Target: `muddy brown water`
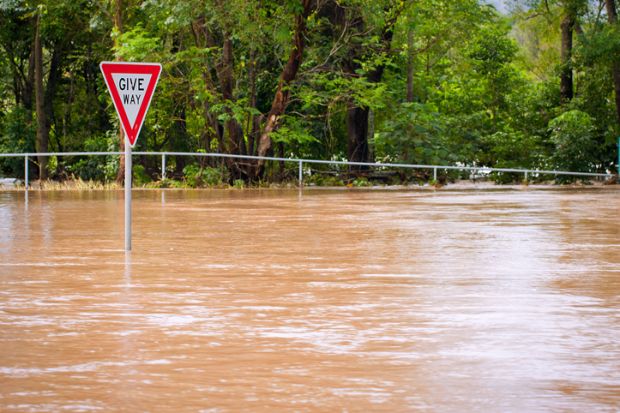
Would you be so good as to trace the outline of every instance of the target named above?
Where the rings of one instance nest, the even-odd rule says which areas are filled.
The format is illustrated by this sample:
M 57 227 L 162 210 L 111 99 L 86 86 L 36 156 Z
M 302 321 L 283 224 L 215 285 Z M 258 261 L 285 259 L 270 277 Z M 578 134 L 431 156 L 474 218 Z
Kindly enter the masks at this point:
M 620 401 L 620 189 L 410 192 L 384 191 L 228 191 L 134 191 L 134 251 L 124 254 L 122 192 L 30 192 L 26 203 L 24 192 L 0 192 L 0 412 L 213 412 L 334 411 L 411 412 L 618 412 Z

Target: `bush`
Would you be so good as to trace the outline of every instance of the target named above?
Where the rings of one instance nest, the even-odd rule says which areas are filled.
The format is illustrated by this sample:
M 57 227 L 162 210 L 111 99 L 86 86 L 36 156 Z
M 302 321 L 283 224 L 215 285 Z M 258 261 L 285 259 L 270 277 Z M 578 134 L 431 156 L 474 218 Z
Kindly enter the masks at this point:
M 139 164 L 133 166 L 133 182 L 135 186 L 143 186 L 151 182 L 152 181 L 150 177 L 146 172 L 144 166 Z
M 218 186 L 223 184 L 227 179 L 227 171 L 221 168 L 206 167 L 202 171 L 202 179 L 205 184 L 211 186 Z
M 174 188 L 183 188 L 186 186 L 181 182 L 176 180 L 170 179 L 163 179 L 165 180 L 153 181 L 150 182 L 144 185 L 146 186 L 144 187 L 157 189 Z
M 184 179 L 187 185 L 191 187 L 197 187 L 199 184 L 201 169 L 198 165 L 194 164 L 189 164 L 183 168 Z
M 344 186 L 344 182 L 337 176 L 330 175 L 326 175 L 319 173 L 314 173 L 306 180 L 307 184 L 311 185 L 322 186 Z
M 482 141 L 487 148 L 486 153 L 479 159 L 482 164 L 498 168 L 521 169 L 533 169 L 538 167 L 542 163 L 542 158 L 540 154 L 544 152 L 542 140 L 539 136 L 533 136 L 517 131 L 510 131 L 506 132 L 502 131 L 484 137 Z M 503 176 L 500 180 L 507 179 L 504 174 L 495 174 L 496 177 Z M 516 178 L 518 175 L 511 174 L 511 179 Z
M 368 181 L 368 179 L 364 177 L 361 177 L 354 179 L 351 184 L 355 187 L 368 187 L 373 185 Z
M 450 162 L 450 154 L 446 148 L 444 140 L 445 125 L 435 106 L 429 104 L 411 103 L 404 103 L 393 108 L 394 114 L 385 121 L 380 131 L 376 133 L 372 142 L 375 149 L 375 158 L 380 159 L 389 159 L 396 162 L 434 164 L 444 164 Z
M 593 119 L 587 113 L 576 110 L 571 110 L 555 118 L 549 122 L 550 138 L 555 147 L 555 151 L 551 157 L 554 168 L 567 171 L 589 171 L 595 168 L 597 157 L 596 130 Z
M 184 179 L 187 185 L 191 187 L 197 187 L 205 185 L 208 186 L 218 186 L 223 184 L 227 179 L 227 172 L 221 168 L 214 168 L 210 167 L 202 168 L 196 164 L 189 164 L 183 169 Z
M 70 158 L 62 158 L 63 162 L 66 162 L 66 171 L 85 181 L 95 180 L 109 182 L 115 180 L 119 165 L 119 157 L 115 155 L 113 156 L 87 156 L 72 163 Z M 108 134 L 107 136 L 96 136 L 85 140 L 84 145 L 84 151 L 93 152 L 118 151 L 117 136 Z
M 0 131 L 0 152 L 7 153 L 18 153 L 35 152 L 35 148 L 34 144 L 35 138 L 35 125 L 27 111 L 20 108 L 14 110 L 5 114 L 3 121 L 3 127 Z M 24 159 L 20 157 L 14 158 L 0 158 L 0 175 L 22 178 L 24 177 Z
M 520 173 L 500 172 L 494 171 L 489 175 L 492 180 L 497 184 L 507 184 L 524 183 L 524 173 Z

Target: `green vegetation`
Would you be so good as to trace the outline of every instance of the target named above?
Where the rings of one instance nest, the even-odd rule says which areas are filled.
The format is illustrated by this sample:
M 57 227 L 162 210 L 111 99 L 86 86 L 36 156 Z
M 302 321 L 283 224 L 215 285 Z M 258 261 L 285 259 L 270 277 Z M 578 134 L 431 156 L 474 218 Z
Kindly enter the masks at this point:
M 184 181 L 187 186 L 192 187 L 208 186 L 213 187 L 222 186 L 227 180 L 227 169 L 207 167 L 203 168 L 196 164 L 189 164 L 183 169 L 184 177 Z
M 615 0 L 515 0 L 506 16 L 480 0 L 284 0 L 190 0 L 174 2 L 159 0 L 0 0 L 0 152 L 121 150 L 118 122 L 98 66 L 104 60 L 161 62 L 164 69 L 136 150 L 221 152 L 229 154 L 428 164 L 458 164 L 494 167 L 556 169 L 595 172 L 615 171 L 616 137 L 620 135 L 620 31 Z M 276 162 L 225 161 L 221 159 L 169 157 L 164 182 L 156 157 L 134 157 L 136 185 L 166 187 L 245 187 L 249 183 L 294 182 L 296 169 Z M 107 183 L 122 182 L 124 164 L 116 156 L 41 158 L 32 163 L 31 177 L 61 181 L 69 178 Z M 304 178 L 308 184 L 363 186 L 376 183 L 429 182 L 428 171 L 415 175 L 325 166 Z M 23 177 L 22 159 L 0 159 L 0 175 Z M 523 175 L 494 173 L 491 178 L 501 183 L 521 182 Z M 438 185 L 456 176 L 438 175 Z

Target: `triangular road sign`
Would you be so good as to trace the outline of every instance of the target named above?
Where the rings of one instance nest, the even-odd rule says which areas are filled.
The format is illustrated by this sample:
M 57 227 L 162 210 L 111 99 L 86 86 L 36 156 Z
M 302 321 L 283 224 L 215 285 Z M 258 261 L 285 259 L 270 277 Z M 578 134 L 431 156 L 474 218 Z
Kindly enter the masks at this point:
M 161 72 L 161 64 L 156 63 L 101 62 L 100 67 L 123 128 L 131 147 L 135 145 L 142 126 Z

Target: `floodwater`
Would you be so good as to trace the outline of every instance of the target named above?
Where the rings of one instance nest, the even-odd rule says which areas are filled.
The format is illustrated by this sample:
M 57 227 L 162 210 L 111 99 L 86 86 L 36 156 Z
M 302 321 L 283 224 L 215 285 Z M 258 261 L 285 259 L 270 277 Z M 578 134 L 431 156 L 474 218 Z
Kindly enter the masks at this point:
M 538 190 L 530 189 L 503 191 L 306 191 L 139 191 L 134 192 L 134 250 L 127 256 L 123 250 L 123 192 L 30 192 L 26 203 L 24 192 L 0 192 L 0 412 L 272 412 L 276 411 L 367 412 L 615 412 L 620 411 L 620 189 Z

